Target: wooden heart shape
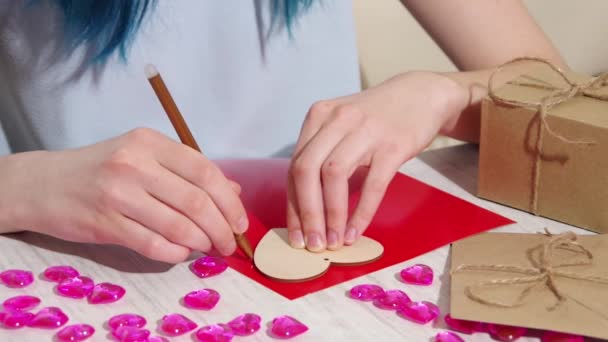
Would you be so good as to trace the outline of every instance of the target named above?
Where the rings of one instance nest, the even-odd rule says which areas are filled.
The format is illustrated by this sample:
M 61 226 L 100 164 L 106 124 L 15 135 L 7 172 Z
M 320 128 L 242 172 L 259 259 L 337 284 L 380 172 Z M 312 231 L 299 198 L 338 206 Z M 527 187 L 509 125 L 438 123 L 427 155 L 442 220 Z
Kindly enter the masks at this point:
M 377 241 L 364 236 L 351 246 L 347 246 L 335 251 L 328 250 L 317 253 L 311 252 L 305 249 L 296 249 L 290 246 L 288 240 L 288 230 L 284 228 L 275 228 L 268 231 L 260 241 L 257 246 L 254 253 L 254 262 L 257 268 L 267 276 L 280 281 L 297 282 L 316 278 L 324 274 L 332 264 L 346 266 L 365 264 L 377 260 L 383 255 L 384 247 Z

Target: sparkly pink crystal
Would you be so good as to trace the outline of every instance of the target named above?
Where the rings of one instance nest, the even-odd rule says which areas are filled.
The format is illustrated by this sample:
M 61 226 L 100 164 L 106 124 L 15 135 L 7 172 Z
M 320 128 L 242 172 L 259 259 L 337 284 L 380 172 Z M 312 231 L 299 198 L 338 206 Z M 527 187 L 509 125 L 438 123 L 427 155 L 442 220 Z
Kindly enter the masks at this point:
M 7 287 L 14 288 L 22 288 L 27 286 L 31 284 L 34 280 L 32 272 L 23 270 L 10 269 L 12 270 L 7 270 L 0 273 L 0 282 L 4 283 Z
M 485 324 L 480 322 L 471 321 L 465 320 L 461 320 L 453 318 L 448 314 L 443 318 L 449 328 L 452 330 L 467 334 L 471 334 L 475 332 L 486 332 Z
M 223 272 L 227 269 L 228 265 L 224 259 L 217 257 L 210 256 L 206 256 L 198 259 L 193 263 L 191 268 L 194 274 L 201 278 L 205 278 L 217 275 Z
M 170 341 L 166 338 L 161 336 L 152 336 L 154 337 L 149 337 L 147 341 L 145 342 L 168 342 Z
M 74 268 L 70 266 L 61 265 L 59 266 L 53 266 L 49 267 L 45 270 L 43 274 L 46 280 L 58 283 L 68 278 L 76 277 L 80 275 L 78 271 Z
M 122 314 L 116 315 L 110 318 L 108 322 L 108 325 L 111 330 L 114 331 L 121 327 L 125 326 L 135 328 L 143 328 L 147 323 L 146 319 L 140 315 L 134 314 L 126 313 Z
M 378 297 L 374 299 L 374 305 L 382 309 L 395 310 L 404 305 L 412 301 L 411 300 L 408 295 L 404 292 L 400 290 L 388 290 Z
M 161 324 L 160 329 L 168 335 L 171 336 L 176 336 L 181 335 L 193 330 L 197 327 L 197 324 L 188 318 L 180 314 L 171 314 L 163 316 Z
M 61 342 L 74 342 L 86 340 L 90 337 L 95 333 L 95 329 L 91 325 L 85 324 L 76 324 L 74 325 L 70 325 L 63 328 L 56 334 L 57 340 Z
M 87 296 L 92 292 L 94 285 L 93 279 L 83 276 L 76 276 L 78 277 L 69 278 L 62 280 L 57 286 L 57 292 L 62 295 L 67 297 L 74 298 L 83 298 Z
M 68 319 L 67 315 L 60 309 L 56 307 L 47 307 L 42 309 L 37 313 L 35 315 L 29 323 L 28 326 L 38 328 L 43 328 L 52 329 L 60 327 L 67 323 Z
M 421 264 L 417 264 L 404 269 L 400 272 L 400 276 L 403 281 L 407 283 L 419 285 L 428 285 L 432 284 L 433 280 L 433 270 L 429 266 Z
M 545 331 L 541 337 L 541 342 L 584 342 L 584 337 L 578 335 L 574 335 L 563 333 L 556 332 L 552 331 Z
M 456 334 L 452 332 L 447 332 L 443 331 L 445 332 L 440 332 L 436 334 L 434 341 L 437 342 L 464 342 L 464 341 L 461 337 Z
M 514 341 L 518 339 L 527 333 L 527 329 L 522 327 L 517 327 L 505 325 L 493 324 L 488 324 L 488 331 L 492 337 L 494 339 L 499 341 L 506 342 Z
M 297 336 L 307 331 L 308 327 L 294 318 L 286 315 L 273 318 L 270 331 L 274 337 L 288 339 Z
M 94 286 L 91 293 L 89 294 L 88 299 L 89 303 L 94 304 L 103 304 L 115 302 L 119 300 L 124 296 L 126 292 L 124 288 L 118 285 L 109 283 L 99 283 Z
M 246 313 L 239 316 L 227 323 L 232 330 L 235 335 L 242 336 L 247 336 L 252 334 L 256 332 L 260 329 L 261 325 L 261 318 L 259 315 L 251 313 Z
M 203 289 L 188 293 L 184 298 L 184 304 L 188 307 L 196 309 L 209 310 L 216 306 L 220 298 L 220 294 L 216 291 L 211 289 Z
M 6 299 L 2 304 L 5 309 L 11 311 L 21 310 L 26 311 L 31 309 L 37 306 L 41 303 L 41 300 L 37 297 L 26 295 L 20 295 L 22 296 L 17 296 Z
M 24 311 L 8 311 L 0 313 L 0 321 L 4 327 L 12 329 L 21 328 L 29 324 L 29 323 L 35 315 L 31 313 Z
M 371 284 L 364 284 L 358 285 L 353 287 L 349 292 L 351 298 L 363 301 L 372 301 L 377 298 L 384 294 L 384 290 L 380 286 Z
M 215 324 L 203 327 L 198 330 L 195 335 L 199 342 L 229 342 L 233 339 L 234 335 L 229 326 L 225 324 Z
M 400 315 L 410 320 L 421 324 L 425 324 L 434 320 L 439 316 L 440 312 L 439 308 L 435 304 L 425 301 L 418 302 L 410 302 L 399 308 L 397 310 Z
M 147 342 L 150 335 L 150 331 L 146 329 L 142 329 L 134 327 L 126 326 L 121 326 L 111 333 L 119 342 Z

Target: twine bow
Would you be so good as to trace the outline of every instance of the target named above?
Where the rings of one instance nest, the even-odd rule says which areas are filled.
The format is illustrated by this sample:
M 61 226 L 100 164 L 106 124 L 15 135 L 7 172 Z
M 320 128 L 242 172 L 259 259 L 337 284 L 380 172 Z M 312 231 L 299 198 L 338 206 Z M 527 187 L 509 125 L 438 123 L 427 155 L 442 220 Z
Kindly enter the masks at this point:
M 526 299 L 535 287 L 542 285 L 546 286 L 556 298 L 556 303 L 547 309 L 553 310 L 566 300 L 567 296 L 560 291 L 555 280 L 560 277 L 608 285 L 608 277 L 592 275 L 583 275 L 573 272 L 559 269 L 568 266 L 592 265 L 593 257 L 592 253 L 576 241 L 577 237 L 572 231 L 557 235 L 553 235 L 545 229 L 546 241 L 538 247 L 542 248 L 538 263 L 533 263 L 533 267 L 523 267 L 499 264 L 490 265 L 472 264 L 464 264 L 457 267 L 452 273 L 467 271 L 490 271 L 523 274 L 523 276 L 504 279 L 497 279 L 481 282 L 465 288 L 465 293 L 470 299 L 482 304 L 506 308 L 511 308 L 523 305 Z M 509 303 L 485 297 L 479 294 L 477 290 L 491 287 L 515 285 L 527 285 L 513 302 Z M 554 254 L 557 249 L 564 249 L 583 256 L 583 260 L 559 263 L 554 263 Z M 596 311 L 579 302 L 590 310 Z
M 569 139 L 554 131 L 547 122 L 548 113 L 550 109 L 577 96 L 583 96 L 605 101 L 608 101 L 608 94 L 598 94 L 594 92 L 608 84 L 608 71 L 590 79 L 586 82 L 580 84 L 568 78 L 562 70 L 548 61 L 544 59 L 533 57 L 520 57 L 512 60 L 498 67 L 492 74 L 489 79 L 488 86 L 488 95 L 494 102 L 516 106 L 528 106 L 537 107 L 535 118 L 539 122 L 536 142 L 535 143 L 535 160 L 532 172 L 532 185 L 530 203 L 530 211 L 536 215 L 538 214 L 538 192 L 540 177 L 544 131 L 550 136 L 557 139 L 566 144 L 583 145 L 594 145 L 596 142 Z M 493 84 L 495 75 L 502 71 L 505 67 L 521 61 L 532 61 L 539 62 L 548 66 L 568 84 L 564 87 L 558 87 L 548 83 L 542 85 L 530 83 L 520 83 L 510 82 L 516 85 L 543 89 L 551 91 L 548 95 L 542 98 L 538 102 L 530 101 L 523 101 L 504 98 L 496 94 Z

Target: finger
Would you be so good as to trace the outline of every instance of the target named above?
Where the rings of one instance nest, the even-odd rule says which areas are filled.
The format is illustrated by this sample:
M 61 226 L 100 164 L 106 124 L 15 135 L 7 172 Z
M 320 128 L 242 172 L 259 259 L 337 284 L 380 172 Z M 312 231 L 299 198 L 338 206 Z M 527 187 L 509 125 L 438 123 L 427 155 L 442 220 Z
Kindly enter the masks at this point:
M 328 249 L 340 249 L 344 243 L 346 226 L 348 216 L 348 197 L 349 191 L 348 184 L 348 180 L 359 165 L 364 162 L 370 150 L 369 140 L 369 136 L 361 130 L 349 134 L 338 144 L 327 158 L 322 166 L 323 200 L 325 207 L 325 212 L 327 231 Z M 352 235 L 353 232 L 346 232 Z M 353 239 L 350 235 L 348 239 Z
M 116 195 L 114 199 L 118 209 L 121 213 L 142 225 L 151 229 L 160 234 L 171 242 L 199 251 L 207 252 L 211 250 L 211 243 L 205 231 L 201 230 L 198 226 L 180 212 L 175 210 L 159 200 L 168 191 L 158 192 L 166 183 L 155 182 L 157 183 L 151 187 L 152 193 L 150 194 L 142 189 L 127 189 Z M 170 183 L 172 179 L 178 179 L 174 175 L 171 177 L 162 178 Z M 168 193 L 173 194 L 179 191 L 180 188 L 172 188 L 176 192 L 170 191 Z
M 169 241 L 159 234 L 135 221 L 125 216 L 122 216 L 116 220 L 119 231 L 113 242 L 109 240 L 109 243 L 119 244 L 131 249 L 144 256 L 151 259 L 174 264 L 182 262 L 187 259 L 190 253 L 189 249 L 183 246 L 173 243 Z
M 315 135 L 327 120 L 332 108 L 334 107 L 332 103 L 325 101 L 321 101 L 312 105 L 308 112 L 304 121 L 295 147 L 293 156 L 296 157 L 306 145 Z
M 361 196 L 354 212 L 349 221 L 347 230 L 352 231 L 351 235 L 347 232 L 345 240 L 345 244 L 353 244 L 358 238 L 367 228 L 371 222 L 383 198 L 387 188 L 404 159 L 392 148 L 379 150 L 372 158 L 370 169 L 363 184 Z
M 204 191 L 174 174 L 158 164 L 157 167 L 149 167 L 150 172 L 145 177 L 145 186 L 147 191 L 159 200 L 168 205 L 176 210 L 182 215 L 188 218 L 189 222 L 193 222 L 192 226 L 206 237 L 208 244 L 205 249 L 200 251 L 208 252 L 212 244 L 221 254 L 228 255 L 233 253 L 236 245 L 231 227 L 208 194 Z M 178 230 L 172 234 L 179 234 Z
M 296 158 L 292 165 L 292 172 L 298 212 L 306 245 L 310 251 L 319 251 L 325 249 L 326 243 L 326 230 L 323 203 L 323 195 L 321 185 L 321 165 L 334 148 L 343 138 L 354 122 L 339 118 L 328 123 L 320 129 Z
M 167 142 L 162 144 L 161 151 L 158 156 L 159 161 L 162 166 L 205 191 L 230 225 L 232 231 L 239 234 L 245 232 L 248 227 L 248 219 L 243 205 L 238 195 L 233 189 L 230 183 L 217 166 L 202 155 L 196 151 L 192 149 L 166 138 Z
M 293 178 L 288 174 L 287 193 L 287 215 L 288 237 L 291 247 L 300 249 L 305 248 L 304 238 L 303 236 L 301 223 L 297 211 L 297 206 L 294 187 Z
M 235 182 L 231 180 L 229 180 L 230 185 L 235 192 L 239 195 L 241 194 L 242 189 L 239 183 Z

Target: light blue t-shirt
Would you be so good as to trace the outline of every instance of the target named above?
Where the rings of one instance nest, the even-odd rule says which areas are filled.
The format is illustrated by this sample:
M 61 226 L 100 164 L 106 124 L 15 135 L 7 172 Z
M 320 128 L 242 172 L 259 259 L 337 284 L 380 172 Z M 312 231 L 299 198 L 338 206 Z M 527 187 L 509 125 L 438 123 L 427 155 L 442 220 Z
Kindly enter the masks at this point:
M 351 1 L 347 0 L 319 1 L 299 19 L 293 28 L 291 40 L 282 24 L 271 27 L 270 0 L 245 1 L 241 0 L 182 0 L 158 1 L 157 7 L 149 13 L 134 41 L 126 64 L 116 56 L 103 65 L 88 66 L 85 62 L 86 49 L 82 48 L 71 56 L 65 56 L 59 44 L 62 38 L 61 27 L 55 10 L 45 5 L 28 6 L 28 0 L 18 0 L 0 4 L 0 121 L 12 152 L 40 149 L 57 150 L 87 145 L 122 134 L 136 127 L 150 127 L 178 139 L 144 75 L 144 66 L 149 63 L 156 65 L 205 154 L 212 158 L 238 157 L 253 158 L 284 155 L 296 141 L 306 112 L 315 101 L 346 95 L 358 91 L 360 87 L 356 44 Z

